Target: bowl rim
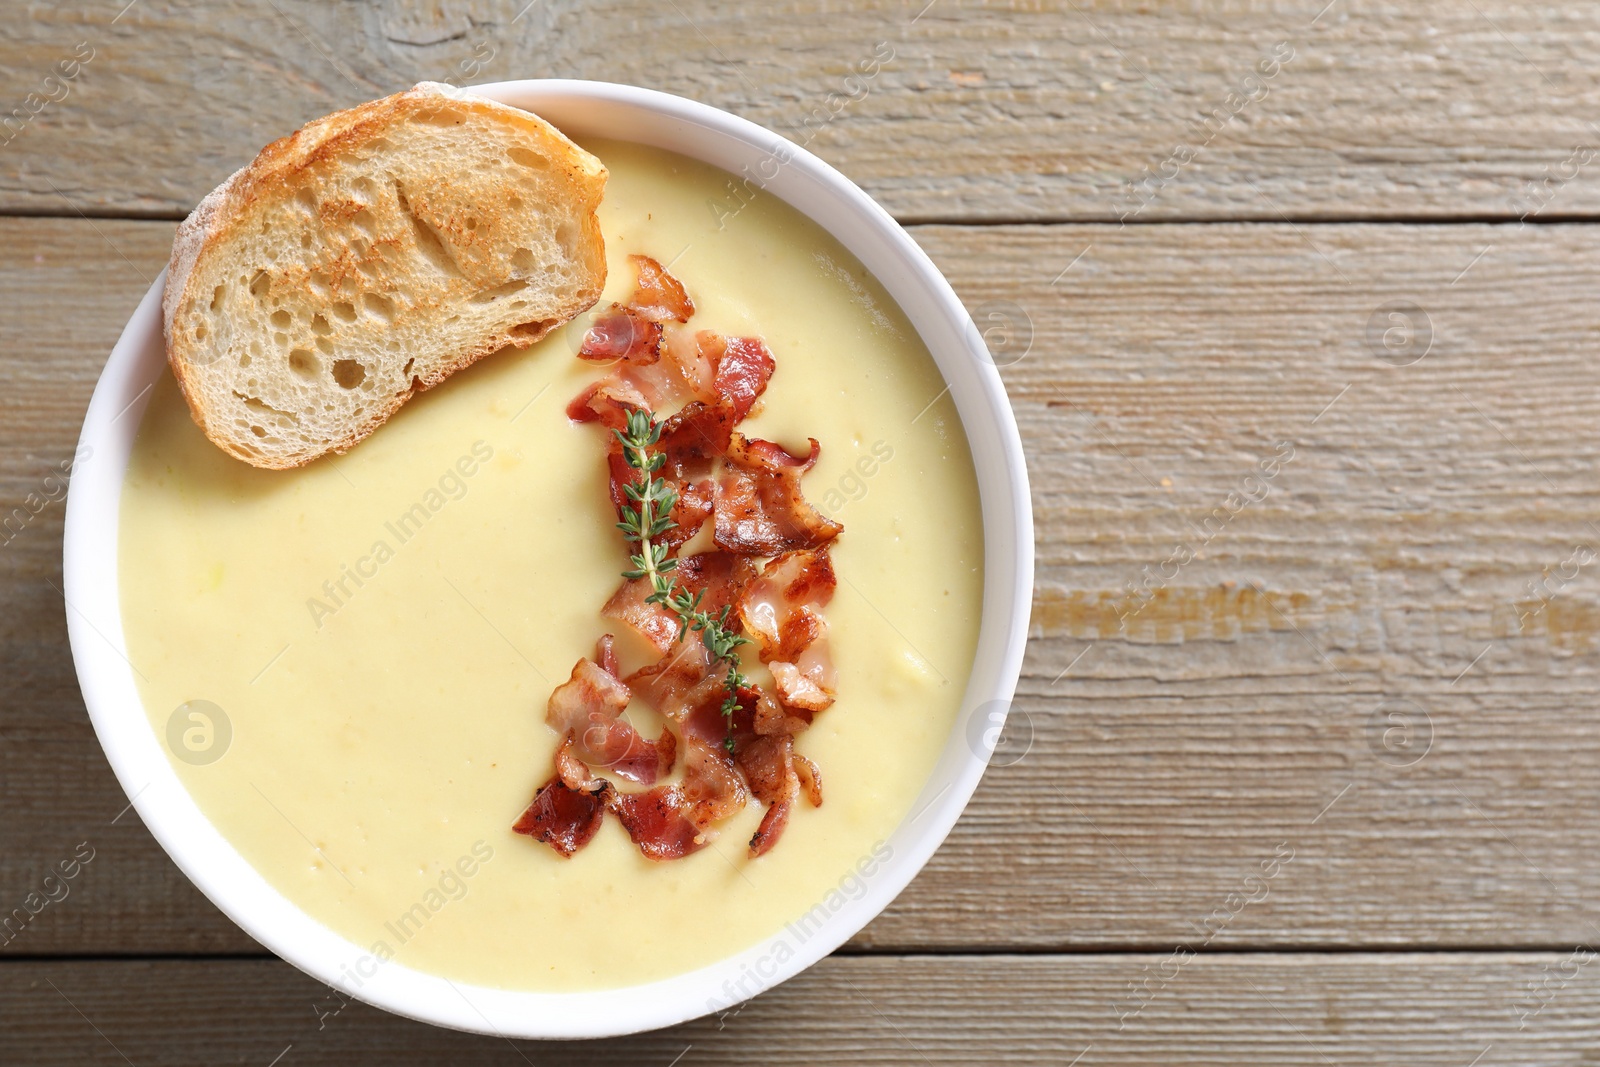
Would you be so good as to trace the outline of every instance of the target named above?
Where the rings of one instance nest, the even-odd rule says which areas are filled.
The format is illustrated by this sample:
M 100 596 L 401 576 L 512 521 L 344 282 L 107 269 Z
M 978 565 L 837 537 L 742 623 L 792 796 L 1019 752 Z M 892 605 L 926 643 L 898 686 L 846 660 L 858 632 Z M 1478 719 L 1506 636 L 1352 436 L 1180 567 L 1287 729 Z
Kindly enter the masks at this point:
M 1030 493 L 1021 439 L 998 370 L 969 314 L 931 260 L 889 213 L 835 169 L 789 139 L 713 106 L 656 91 L 609 82 L 541 78 L 467 86 L 467 91 L 535 112 L 574 138 L 601 137 L 664 148 L 756 181 L 837 238 L 891 294 L 931 353 L 955 401 L 977 472 L 984 537 L 984 584 L 977 652 L 955 726 L 923 791 L 887 842 L 880 842 L 864 892 L 827 913 L 812 936 L 796 937 L 792 925 L 739 953 L 681 975 L 620 989 L 555 993 L 497 989 L 457 982 L 375 958 L 300 910 L 266 881 L 211 824 L 182 785 L 147 718 L 126 653 L 120 606 L 118 524 L 123 476 L 150 392 L 166 365 L 160 306 L 165 270 L 146 292 L 109 356 L 86 413 L 67 501 L 63 544 L 64 588 L 70 645 L 89 716 L 112 769 L 140 817 L 175 863 L 212 903 L 279 957 L 342 994 L 403 1016 L 446 1027 L 508 1038 L 595 1038 L 659 1028 L 729 1008 L 799 973 L 839 946 L 888 906 L 943 842 L 977 786 L 1000 733 L 1020 672 L 1031 607 L 1033 547 Z

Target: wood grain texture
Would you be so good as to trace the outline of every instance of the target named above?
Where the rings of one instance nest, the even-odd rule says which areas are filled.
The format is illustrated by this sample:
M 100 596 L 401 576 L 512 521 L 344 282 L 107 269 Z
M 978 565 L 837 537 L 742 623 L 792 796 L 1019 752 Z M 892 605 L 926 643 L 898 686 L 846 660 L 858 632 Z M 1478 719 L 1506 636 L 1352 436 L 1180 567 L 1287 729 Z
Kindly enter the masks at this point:
M 1599 391 L 1589 349 L 1600 332 L 1600 257 L 1584 227 L 1223 225 L 921 228 L 914 231 L 988 328 L 999 313 L 1016 319 L 1007 378 L 1029 456 L 1039 537 L 1033 637 L 1007 744 L 951 838 L 898 902 L 852 942 L 857 950 L 1325 947 L 1557 947 L 1595 938 L 1600 876 L 1600 730 L 1591 695 L 1600 658 L 1600 560 L 1562 570 L 1579 545 L 1600 550 Z M 0 886 L 17 899 L 82 840 L 99 852 L 68 900 L 41 913 L 5 953 L 260 951 L 197 894 L 128 813 L 86 721 L 66 645 L 59 587 L 61 506 L 49 505 L 0 551 L 0 654 L 9 696 L 0 709 Z M 70 451 L 97 369 L 171 240 L 169 223 L 0 220 L 0 511 L 9 512 Z M 1391 367 L 1398 355 L 1367 334 L 1374 309 L 1400 299 L 1426 310 L 1432 345 L 1419 363 Z M 1274 478 L 1245 483 L 1282 440 L 1295 450 Z M 1283 845 L 1294 851 L 1260 896 L 1260 870 Z M 1197 556 L 1165 580 L 1162 566 L 1182 543 Z M 1151 594 L 1126 592 L 1151 566 Z M 1231 491 L 1261 496 L 1229 513 Z
M 0 1001 L 7 1005 L 7 1025 L 0 1029 L 0 1060 L 21 1064 L 269 1064 L 396 1064 L 668 1065 L 863 1063 L 877 1064 L 1195 1065 L 1396 1063 L 1463 1067 L 1468 1064 L 1591 1064 L 1600 993 L 1589 961 L 1562 954 L 1205 955 L 1177 965 L 1160 956 L 834 958 L 741 1008 L 677 1027 L 633 1037 L 585 1043 L 519 1042 L 455 1033 L 390 1016 L 355 1002 L 325 1019 L 339 1004 L 323 986 L 278 961 L 13 962 L 0 965 Z M 1162 972 L 1175 975 L 1162 986 L 1154 984 L 1136 1015 L 1126 986 Z
M 1600 92 L 1591 75 L 1600 36 L 1600 12 L 1590 6 L 1454 0 L 1422 7 L 1384 0 L 1238 0 L 1156 5 L 1119 0 L 973 2 L 969 0 L 880 0 L 871 4 L 763 5 L 757 22 L 745 5 L 712 0 L 650 4 L 564 0 L 405 0 L 328 4 L 307 0 L 150 0 L 51 5 L 13 1 L 0 8 L 0 114 L 20 109 L 0 148 L 0 212 L 180 215 L 267 142 L 324 113 L 431 79 L 465 83 L 536 77 L 589 78 L 637 84 L 700 99 L 805 140 L 905 220 L 1259 218 L 1519 217 L 1536 206 L 1548 215 L 1593 215 L 1600 207 L 1592 166 Z M 58 61 L 93 54 L 65 85 L 44 82 Z M 846 84 L 876 57 L 889 56 L 871 78 Z M 1278 69 L 1269 62 L 1282 41 L 1294 56 Z
M 1587 227 L 1209 226 L 1002 228 L 975 238 L 959 228 L 916 231 L 974 309 L 1009 301 L 1033 320 L 1034 349 L 1005 372 L 1030 459 L 1039 555 L 1032 642 L 1019 702 L 1018 748 L 1031 726 L 1032 750 L 1012 767 L 991 771 L 982 796 L 901 911 L 868 933 L 889 938 L 915 905 L 936 929 L 992 913 L 1028 917 L 1010 930 L 1035 945 L 1183 939 L 1281 841 L 1297 851 L 1258 913 L 1246 908 L 1217 940 L 1285 944 L 1467 944 L 1591 938 L 1600 728 L 1593 713 L 1600 560 L 1599 399 L 1592 373 L 1600 276 Z M 1396 313 L 1418 325 L 1411 348 L 1387 349 L 1405 336 Z M 966 870 L 1005 872 L 1004 879 L 964 881 Z M 1272 478 L 1260 467 L 1291 450 Z M 1058 283 L 1062 266 L 1093 246 Z

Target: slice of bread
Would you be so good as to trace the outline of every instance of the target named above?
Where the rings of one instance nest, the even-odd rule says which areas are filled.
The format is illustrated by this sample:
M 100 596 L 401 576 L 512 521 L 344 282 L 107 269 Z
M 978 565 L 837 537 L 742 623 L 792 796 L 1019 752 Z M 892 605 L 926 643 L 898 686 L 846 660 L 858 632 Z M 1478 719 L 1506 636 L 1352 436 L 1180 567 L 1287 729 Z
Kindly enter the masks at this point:
M 163 302 L 168 358 L 197 425 L 222 449 L 258 467 L 288 470 L 330 452 L 343 453 L 372 432 L 412 396 L 498 349 L 530 345 L 598 300 L 607 274 L 597 211 L 608 173 L 599 161 L 535 115 L 439 84 L 423 83 L 405 92 L 330 115 L 275 143 L 201 202 L 177 232 Z

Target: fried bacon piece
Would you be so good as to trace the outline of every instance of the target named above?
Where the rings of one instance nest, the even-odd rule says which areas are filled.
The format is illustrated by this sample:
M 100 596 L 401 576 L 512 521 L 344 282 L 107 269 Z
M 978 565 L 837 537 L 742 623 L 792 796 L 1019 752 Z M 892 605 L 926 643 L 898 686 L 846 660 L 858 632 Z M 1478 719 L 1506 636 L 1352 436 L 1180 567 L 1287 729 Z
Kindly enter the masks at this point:
M 680 787 L 672 785 L 657 787 L 644 792 L 626 794 L 613 791 L 606 796 L 606 805 L 616 814 L 631 838 L 645 856 L 655 860 L 677 859 L 696 851 L 710 841 L 709 834 L 696 825 L 687 815 L 687 803 Z
M 663 410 L 696 399 L 707 400 L 713 397 L 715 366 L 701 349 L 695 336 L 669 322 L 664 328 L 661 358 L 653 364 L 625 368 L 622 377 L 647 399 L 651 410 Z
M 786 704 L 778 695 L 762 691 L 757 700 L 751 724 L 755 733 L 761 735 L 774 735 L 779 734 L 796 735 L 809 728 L 815 713 L 810 709 Z
M 687 740 L 682 786 L 660 786 L 640 794 L 611 793 L 606 802 L 616 812 L 633 841 L 648 858 L 660 860 L 677 858 L 699 849 L 715 837 L 714 826 L 739 813 L 747 802 L 747 791 L 733 759 L 720 744 L 708 744 L 691 738 Z
M 712 512 L 712 483 L 707 480 L 715 462 L 726 455 L 736 425 L 748 410 L 739 403 L 719 398 L 713 402 L 692 398 L 678 412 L 663 421 L 657 450 L 666 458 L 659 475 L 673 485 L 679 499 L 672 518 L 679 526 L 667 536 L 668 544 L 685 542 Z M 611 502 L 620 509 L 627 502 L 625 486 L 642 482 L 643 474 L 628 465 L 619 441 L 608 440 Z M 618 419 L 626 419 L 626 405 L 617 403 Z
M 742 728 L 754 732 L 749 725 L 755 718 L 750 714 L 736 715 L 736 723 L 731 725 L 723 711 L 727 693 L 725 673 L 720 669 L 712 670 L 709 656 L 698 642 L 685 642 L 679 649 L 693 647 L 696 651 L 690 655 L 668 654 L 661 662 L 638 673 L 652 675 L 641 688 L 641 695 L 648 701 L 658 701 L 657 708 L 677 725 L 687 745 L 696 742 L 719 747 L 726 742 L 731 732 Z M 753 686 L 740 690 L 740 706 L 756 707 L 760 691 Z
M 816 463 L 820 447 L 815 439 L 810 439 L 811 451 L 806 458 L 793 456 L 779 445 L 734 433 L 725 455 L 726 466 L 717 483 L 714 501 L 715 543 L 725 550 L 754 555 L 774 555 L 795 549 L 820 547 L 838 535 L 843 526 L 824 516 L 803 499 L 800 477 Z
M 729 442 L 736 419 L 724 405 L 709 405 L 695 399 L 663 423 L 658 449 L 666 459 L 658 475 L 669 483 L 677 495 L 670 516 L 674 524 L 662 537 L 670 553 L 692 538 L 713 514 L 714 484 L 709 478 L 713 462 L 722 455 Z M 627 486 L 643 484 L 644 474 L 629 465 L 620 442 L 613 436 L 607 441 L 610 497 L 621 518 L 623 508 L 633 505 L 627 494 Z M 618 406 L 617 425 L 620 429 L 627 412 Z
M 797 550 L 780 555 L 766 564 L 759 579 L 747 585 L 738 608 L 744 625 L 757 642 L 764 662 L 794 660 L 826 631 L 820 610 L 831 601 L 837 585 L 828 546 L 822 548 Z
M 707 480 L 683 484 L 678 491 L 678 496 L 670 515 L 675 525 L 662 536 L 662 540 L 668 545 L 669 553 L 674 552 L 693 537 L 713 514 L 714 498 L 714 482 Z
M 821 772 L 814 762 L 796 752 L 793 756 L 795 769 L 801 785 L 812 807 L 820 807 L 822 803 L 822 785 Z
M 736 609 L 747 585 L 757 577 L 756 566 L 749 558 L 712 550 L 681 558 L 676 569 L 679 584 L 690 593 L 700 595 L 702 609 L 715 615 L 725 607 Z M 669 652 L 677 641 L 680 627 L 676 615 L 660 604 L 647 602 L 653 590 L 647 579 L 626 579 L 601 609 L 602 617 L 627 624 L 663 653 Z M 697 640 L 691 634 L 687 640 Z
M 736 423 L 748 415 L 764 391 L 775 369 L 775 358 L 760 338 L 726 337 L 711 331 L 701 331 L 696 334 L 697 349 L 714 369 L 711 401 L 726 408 L 733 415 L 732 422 Z
M 629 256 L 637 271 L 636 288 L 628 303 L 642 316 L 660 322 L 671 320 L 686 322 L 694 314 L 695 308 L 682 284 L 654 259 L 644 255 L 634 254 Z
M 661 652 L 666 653 L 676 641 L 679 626 L 676 617 L 662 605 L 646 602 L 653 590 L 647 578 L 626 579 L 601 609 L 601 617 L 625 624 L 641 635 Z
M 742 622 L 759 647 L 760 659 L 770 668 L 780 698 L 785 706 L 814 713 L 826 709 L 834 700 L 836 675 L 828 648 L 826 619 L 822 612 L 838 585 L 827 546 L 817 549 L 796 550 L 774 558 L 765 567 L 760 578 L 749 585 L 739 606 Z
M 693 384 L 693 398 L 663 423 L 659 448 L 666 457 L 666 477 L 680 480 L 709 474 L 712 462 L 726 455 L 736 425 L 745 418 L 764 391 L 776 364 L 763 342 L 754 338 L 728 338 L 708 330 L 696 334 L 696 359 L 692 365 L 705 379 Z M 687 380 L 690 374 L 679 363 L 679 376 Z
M 776 362 L 762 341 L 756 338 L 728 338 L 708 330 L 693 334 L 669 328 L 656 350 L 657 359 L 625 359 L 619 370 L 580 393 L 567 407 L 568 417 L 577 422 L 599 421 L 611 429 L 622 429 L 629 410 L 682 409 L 664 424 L 662 450 L 668 457 L 671 478 L 686 478 L 685 468 L 699 460 L 706 471 L 710 460 L 722 456 L 736 423 L 747 416 L 766 388 Z M 598 353 L 614 350 L 597 340 L 592 347 Z
M 687 711 L 693 704 L 691 694 L 706 681 L 716 681 L 709 673 L 711 664 L 709 655 L 700 640 L 678 642 L 656 663 L 629 674 L 626 685 L 648 705 L 665 716 L 681 724 L 687 718 Z
M 620 776 L 642 784 L 651 784 L 672 770 L 677 742 L 669 730 L 655 743 L 647 742 L 633 727 L 619 717 L 630 701 L 629 687 L 592 661 L 580 658 L 567 682 L 553 690 L 547 706 L 547 722 L 561 733 L 573 736 L 576 755 L 592 766 L 607 768 Z
M 675 489 L 676 497 L 670 516 L 674 524 L 660 538 L 673 553 L 696 534 L 713 513 L 715 486 L 710 477 L 713 463 L 727 447 L 734 421 L 723 409 L 692 400 L 681 411 L 664 422 L 658 447 L 665 460 L 659 475 Z M 619 442 L 614 437 L 607 443 L 611 500 L 621 519 L 623 507 L 633 505 L 627 494 L 627 486 L 642 484 L 643 474 L 629 465 Z
M 636 387 L 619 376 L 614 376 L 595 383 L 573 398 L 566 408 L 567 417 L 576 423 L 599 421 L 609 429 L 622 429 L 625 425 L 628 412 L 632 410 L 644 410 L 649 408 L 649 401 Z
M 595 662 L 601 669 L 614 677 L 620 677 L 621 673 L 615 651 L 615 642 L 612 634 L 604 634 L 597 643 Z
M 629 410 L 662 410 L 696 400 L 711 400 L 716 366 L 686 331 L 668 328 L 656 349 L 657 357 L 647 362 L 643 358 L 624 360 L 612 374 L 589 386 L 569 403 L 566 413 L 575 422 L 599 421 L 609 428 L 622 429 Z
M 770 804 L 756 832 L 752 835 L 748 847 L 748 855 L 753 859 L 764 855 L 774 847 L 787 825 L 788 819 L 793 807 L 794 796 L 790 796 Z
M 646 366 L 657 362 L 661 358 L 662 326 L 629 307 L 613 304 L 611 308 L 597 317 L 582 339 L 578 357 L 587 361 L 599 363 L 623 362 L 633 366 Z
M 663 470 L 663 475 L 673 481 L 677 497 L 670 515 L 675 525 L 663 534 L 661 539 L 672 553 L 694 536 L 712 514 L 714 493 L 714 486 L 710 480 L 692 481 L 668 476 Z M 623 508 L 634 506 L 626 493 L 627 486 L 642 483 L 640 472 L 629 466 L 618 442 L 613 439 L 608 457 L 611 499 L 620 520 Z
M 731 725 L 722 711 L 727 693 L 724 672 L 713 669 L 709 655 L 699 641 L 685 641 L 658 662 L 635 673 L 630 679 L 640 697 L 678 725 L 686 744 L 722 745 L 731 734 L 756 733 L 755 723 L 761 720 L 756 708 L 764 701 L 771 702 L 771 698 L 753 685 L 739 691 L 739 709 Z M 784 712 L 773 704 L 776 715 L 782 719 Z M 803 729 L 807 723 L 801 723 L 796 729 Z
M 726 608 L 736 611 L 744 598 L 746 589 L 758 576 L 756 563 L 748 557 L 717 550 L 710 550 L 682 558 L 676 569 L 680 584 L 693 594 L 700 595 L 700 609 L 715 615 Z
M 836 696 L 835 675 L 823 645 L 819 644 L 803 658 L 801 663 L 776 662 L 769 665 L 780 698 L 787 707 L 813 713 L 824 710 L 832 704 Z
M 820 774 L 815 764 L 794 752 L 793 731 L 760 732 L 761 706 L 771 700 L 769 695 L 753 690 L 741 692 L 740 707 L 734 714 L 731 733 L 734 760 L 748 783 L 751 793 L 769 807 L 749 844 L 749 855 L 753 858 L 763 855 L 774 846 L 786 827 L 789 816 L 802 790 L 812 806 L 820 806 L 822 800 Z
M 556 776 L 541 787 L 528 807 L 512 828 L 514 832 L 532 837 L 550 846 L 563 857 L 569 857 L 593 838 L 603 820 L 606 804 L 601 794 L 574 791 L 567 786 Z
M 749 842 L 749 854 L 752 859 L 763 855 L 774 846 L 786 826 L 791 811 L 800 791 L 800 780 L 794 764 L 792 738 L 786 735 L 743 738 L 736 740 L 735 761 L 744 774 L 756 798 L 769 805 L 757 830 Z
M 564 857 L 569 857 L 592 839 L 602 822 L 606 806 L 607 783 L 591 775 L 583 764 L 572 756 L 573 735 L 570 730 L 556 752 L 557 775 L 541 786 L 528 807 L 512 828 L 514 832 L 532 837 L 549 845 Z
M 798 776 L 794 769 L 792 738 L 787 735 L 762 736 L 742 735 L 736 737 L 734 760 L 744 774 L 752 793 L 757 799 L 770 804 L 791 798 L 798 787 Z
M 696 825 L 706 829 L 735 815 L 744 808 L 747 802 L 746 788 L 732 757 L 721 744 L 710 744 L 691 739 L 686 742 L 683 789 L 689 817 Z
M 567 789 L 584 794 L 600 793 L 609 787 L 609 783 L 593 774 L 584 762 L 572 753 L 575 740 L 574 732 L 569 730 L 556 752 L 554 761 L 557 777 Z
M 664 421 L 658 448 L 665 458 L 662 475 L 677 482 L 711 474 L 713 462 L 726 454 L 738 419 L 729 405 L 707 403 L 697 400 L 688 403 L 678 412 Z
M 693 399 L 714 400 L 715 365 L 712 354 L 702 347 L 698 335 L 673 323 L 667 323 L 665 328 L 662 358 L 651 374 L 640 373 L 641 388 L 656 399 L 656 409 L 679 405 Z
M 582 340 L 578 356 L 591 362 L 619 364 L 619 370 L 586 389 L 568 405 L 567 416 L 577 422 L 600 421 L 612 428 L 621 428 L 628 410 L 654 410 L 697 398 L 712 399 L 716 368 L 711 352 L 702 352 L 699 339 L 675 327 L 692 316 L 695 307 L 680 282 L 648 256 L 630 256 L 639 275 L 634 293 L 626 304 L 615 304 L 597 318 Z M 675 328 L 669 333 L 664 324 Z

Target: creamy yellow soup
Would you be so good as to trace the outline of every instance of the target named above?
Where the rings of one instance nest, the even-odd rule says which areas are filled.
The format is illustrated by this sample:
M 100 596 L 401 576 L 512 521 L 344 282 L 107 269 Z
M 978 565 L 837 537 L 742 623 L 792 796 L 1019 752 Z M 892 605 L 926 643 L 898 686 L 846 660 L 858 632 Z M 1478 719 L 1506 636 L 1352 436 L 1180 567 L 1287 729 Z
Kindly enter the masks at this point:
M 745 851 L 763 810 L 754 802 L 705 850 L 675 862 L 645 860 L 614 817 L 570 860 L 509 829 L 551 769 L 556 736 L 543 720 L 548 696 L 608 628 L 598 613 L 627 563 L 608 500 L 602 430 L 568 422 L 563 406 L 599 372 L 573 357 L 581 324 L 522 352 L 498 353 L 415 400 L 353 452 L 286 473 L 254 469 L 216 449 L 194 426 L 170 376 L 156 386 L 125 480 L 121 514 L 121 592 L 127 641 L 149 718 L 203 813 L 274 887 L 312 916 L 370 953 L 363 974 L 384 960 L 484 986 L 547 991 L 613 988 L 693 970 L 763 941 L 854 888 L 922 788 L 955 721 L 975 649 L 981 597 L 982 541 L 976 483 L 966 442 L 937 368 L 896 305 L 839 243 L 768 194 L 730 191 L 727 174 L 659 150 L 603 141 L 590 146 L 612 172 L 601 212 L 610 272 L 604 302 L 628 297 L 634 281 L 628 253 L 653 255 L 685 283 L 698 309 L 691 326 L 765 337 L 778 362 L 762 408 L 742 429 L 802 451 L 807 437 L 820 439 L 822 459 L 804 481 L 808 498 L 846 527 L 833 552 L 841 584 L 828 610 L 840 695 L 797 744 L 823 771 L 824 805 L 798 805 L 777 848 L 755 861 Z M 642 640 L 622 639 L 624 669 L 648 662 Z M 638 705 L 627 716 L 653 737 L 661 720 Z

